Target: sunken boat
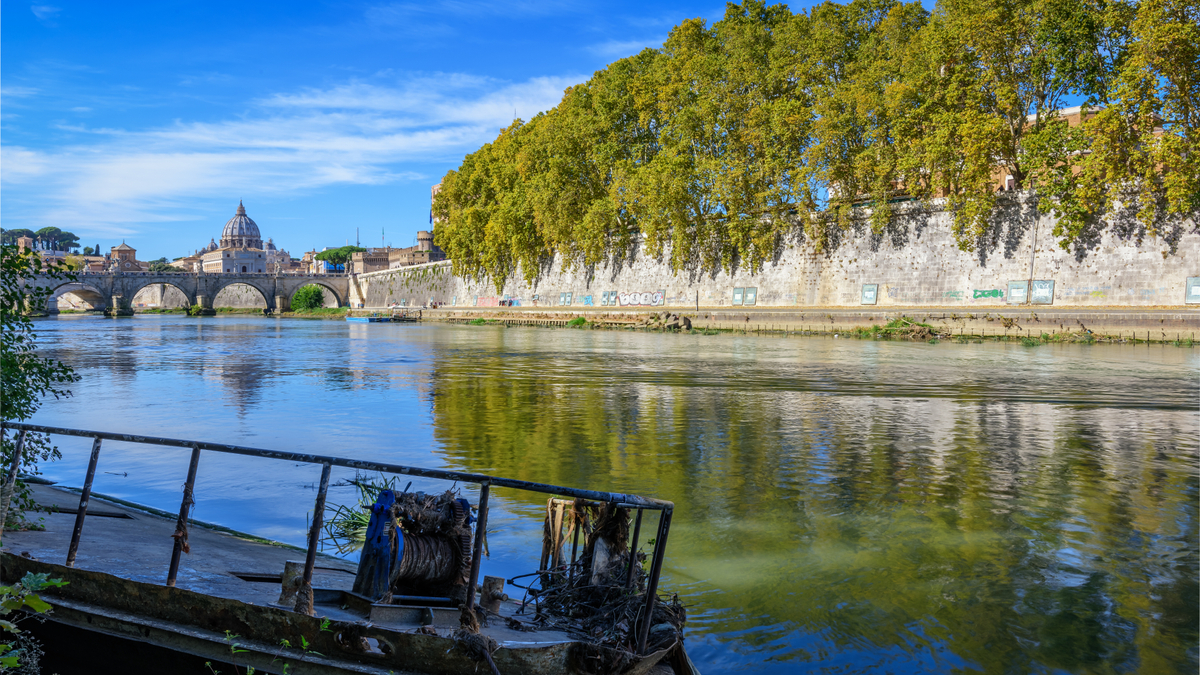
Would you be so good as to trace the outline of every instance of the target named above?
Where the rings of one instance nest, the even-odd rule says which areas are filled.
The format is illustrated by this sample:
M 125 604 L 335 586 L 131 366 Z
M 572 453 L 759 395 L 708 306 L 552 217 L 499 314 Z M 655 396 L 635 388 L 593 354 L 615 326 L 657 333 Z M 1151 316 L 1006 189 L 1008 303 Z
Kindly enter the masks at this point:
M 40 593 L 55 609 L 35 631 L 61 673 L 80 666 L 91 672 L 211 672 L 225 667 L 241 673 L 561 674 L 695 675 L 683 646 L 684 607 L 659 588 L 673 510 L 672 502 L 642 496 L 549 485 L 495 476 L 203 442 L 5 422 L 0 432 L 16 434 L 13 460 L 0 487 L 11 494 L 19 459 L 34 434 L 92 438 L 87 471 L 80 489 L 34 483 L 31 498 L 39 505 L 45 529 L 4 533 L 0 557 L 0 579 L 11 586 L 32 572 L 67 582 Z M 290 547 L 195 521 L 191 516 L 201 456 L 210 452 L 320 467 L 305 549 Z M 168 513 L 91 492 L 105 441 L 158 446 L 191 454 L 178 513 Z M 448 482 L 439 493 L 380 488 L 374 492 L 358 562 L 319 552 L 332 467 Z M 510 579 L 483 575 L 490 496 L 497 489 L 529 491 L 547 496 L 538 569 Z M 451 488 L 464 485 L 479 486 L 468 494 Z

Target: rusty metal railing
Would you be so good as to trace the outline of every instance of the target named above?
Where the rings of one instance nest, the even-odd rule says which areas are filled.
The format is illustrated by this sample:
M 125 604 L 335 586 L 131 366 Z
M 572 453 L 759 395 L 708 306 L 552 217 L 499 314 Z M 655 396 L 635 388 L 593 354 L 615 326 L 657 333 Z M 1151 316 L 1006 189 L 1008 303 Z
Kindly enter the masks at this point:
M 303 585 L 311 586 L 313 573 L 332 467 L 337 466 L 359 470 L 476 484 L 480 486 L 478 513 L 466 602 L 467 607 L 474 607 L 488 513 L 488 503 L 491 485 L 564 497 L 571 497 L 636 509 L 636 524 L 630 550 L 629 578 L 636 560 L 636 548 L 644 510 L 661 510 L 645 597 L 644 616 L 638 632 L 638 652 L 645 652 L 674 506 L 673 502 L 635 495 L 582 489 L 458 471 L 435 469 L 320 455 L 278 451 L 227 444 L 55 427 L 14 422 L 0 422 L 0 435 L 12 429 L 19 432 L 6 484 L 15 479 L 28 432 L 91 438 L 93 442 L 65 566 L 74 566 L 103 440 L 191 449 L 191 456 L 177 522 L 181 527 L 186 525 L 194 501 L 193 491 L 202 451 L 241 455 L 299 463 L 318 464 L 322 467 L 312 521 L 308 533 Z M 166 584 L 175 587 L 184 538 L 175 536 Z

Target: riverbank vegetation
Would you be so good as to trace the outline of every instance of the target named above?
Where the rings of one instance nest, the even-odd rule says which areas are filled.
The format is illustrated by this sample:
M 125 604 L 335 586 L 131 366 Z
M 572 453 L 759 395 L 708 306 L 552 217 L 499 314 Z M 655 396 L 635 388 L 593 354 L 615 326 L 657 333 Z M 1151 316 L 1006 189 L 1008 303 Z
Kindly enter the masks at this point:
M 499 287 L 519 269 L 529 282 L 554 255 L 570 267 L 622 258 L 639 239 L 651 256 L 666 256 L 674 270 L 716 271 L 741 264 L 756 270 L 791 239 L 804 237 L 819 251 L 848 236 L 879 235 L 896 219 L 902 200 L 927 209 L 944 198 L 960 249 L 994 246 L 999 218 L 1024 204 L 1058 217 L 1054 232 L 1061 246 L 1083 256 L 1108 227 L 1127 237 L 1161 236 L 1173 242 L 1200 214 L 1200 8 L 1184 0 L 940 0 L 931 12 L 915 1 L 869 0 L 825 4 L 799 12 L 747 0 L 711 26 L 699 18 L 676 25 L 663 46 L 614 62 L 583 84 L 568 89 L 557 107 L 526 122 L 518 120 L 445 176 L 434 204 L 437 244 L 451 256 L 456 274 L 489 278 Z M 1058 110 L 1083 103 L 1082 123 L 1073 126 Z M 870 227 L 852 226 L 864 216 Z
M 323 307 L 324 303 L 324 296 L 322 288 L 316 285 L 310 284 L 300 288 L 294 294 L 291 301 L 291 306 L 293 311 L 298 311 L 309 310 Z
M 72 368 L 58 360 L 41 356 L 37 350 L 37 333 L 29 312 L 43 309 L 52 293 L 50 289 L 26 286 L 22 279 L 36 273 L 57 281 L 74 281 L 75 275 L 61 263 L 45 260 L 34 251 L 21 251 L 14 244 L 2 244 L 0 248 L 0 392 L 0 420 L 22 422 L 32 417 L 46 397 L 63 398 L 71 395 L 69 386 L 80 379 Z M 12 493 L 0 488 L 0 529 L 29 526 L 24 520 L 24 511 L 38 509 L 26 484 L 17 479 Z M 19 462 L 18 474 L 37 475 L 39 462 L 60 458 L 58 450 L 45 434 L 27 433 Z M 7 433 L 0 437 L 5 473 L 12 464 L 17 442 Z M 5 475 L 3 485 L 11 477 Z
M 314 307 L 314 308 L 299 310 L 294 308 L 291 312 L 284 313 L 283 315 L 306 316 L 318 317 L 322 316 L 339 317 L 344 317 L 350 309 L 346 307 Z

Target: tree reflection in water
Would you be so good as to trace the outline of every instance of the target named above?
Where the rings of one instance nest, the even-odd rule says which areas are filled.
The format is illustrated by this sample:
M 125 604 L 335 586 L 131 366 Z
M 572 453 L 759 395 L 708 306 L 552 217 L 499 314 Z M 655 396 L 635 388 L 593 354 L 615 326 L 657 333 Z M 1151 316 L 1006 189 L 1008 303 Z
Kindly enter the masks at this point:
M 669 584 L 693 602 L 691 632 L 697 653 L 715 668 L 757 668 L 725 653 L 731 648 L 771 671 L 770 663 L 841 672 L 883 667 L 908 671 L 963 669 L 984 672 L 1087 671 L 1194 672 L 1197 666 L 1197 499 L 1195 415 L 1171 403 L 1117 409 L 1078 393 L 1064 405 L 1044 401 L 1058 397 L 1055 378 L 1030 386 L 1033 373 L 996 371 L 985 363 L 973 374 L 926 367 L 921 383 L 907 383 L 903 370 L 882 354 L 876 368 L 864 370 L 798 352 L 793 362 L 757 363 L 713 356 L 703 345 L 690 355 L 555 354 L 502 329 L 492 349 L 447 351 L 436 357 L 432 377 L 435 435 L 454 465 L 537 481 L 653 494 L 677 502 L 669 555 Z M 706 633 L 729 643 L 717 650 Z M 869 370 L 875 380 L 855 380 Z

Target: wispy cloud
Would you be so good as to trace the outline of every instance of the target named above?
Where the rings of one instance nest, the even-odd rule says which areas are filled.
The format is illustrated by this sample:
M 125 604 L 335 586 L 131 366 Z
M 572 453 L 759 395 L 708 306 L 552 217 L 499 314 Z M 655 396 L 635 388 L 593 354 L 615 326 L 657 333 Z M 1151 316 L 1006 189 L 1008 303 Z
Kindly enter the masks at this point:
M 374 185 L 425 178 L 414 166 L 426 162 L 455 163 L 459 157 L 491 139 L 517 115 L 526 119 L 559 103 L 563 90 L 584 77 L 540 78 L 514 83 L 457 74 L 437 74 L 390 81 L 352 81 L 334 87 L 281 93 L 250 103 L 250 111 L 237 118 L 214 122 L 178 121 L 166 127 L 131 130 L 58 125 L 82 140 L 49 152 L 7 145 L 0 148 L 0 178 L 5 186 L 6 214 L 13 222 L 36 216 L 37 221 L 100 234 L 131 234 L 128 223 L 192 219 L 194 211 L 186 206 L 190 200 L 222 193 L 295 193 L 341 184 Z
M 33 87 L 13 86 L 0 87 L 0 99 L 29 98 L 38 94 L 39 90 Z
M 377 4 L 367 8 L 365 15 L 368 21 L 378 24 L 388 25 L 404 22 L 417 15 L 454 16 L 477 17 L 499 15 L 534 15 L 541 16 L 578 11 L 580 7 L 579 3 L 560 0 L 529 0 L 513 2 L 505 2 L 494 0 L 441 0 L 433 2 L 401 2 Z
M 620 41 L 612 40 L 590 46 L 589 51 L 599 56 L 610 58 L 622 58 L 636 54 L 647 48 L 660 48 L 663 42 L 662 38 L 649 38 L 651 39 Z
M 57 15 L 61 13 L 61 8 L 48 5 L 41 5 L 35 4 L 30 7 L 32 12 L 38 20 L 44 23 L 50 23 Z

